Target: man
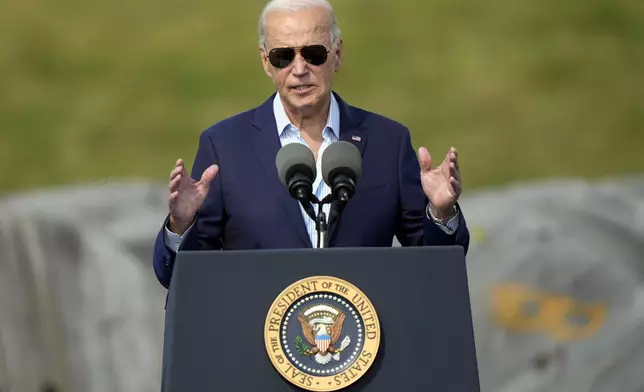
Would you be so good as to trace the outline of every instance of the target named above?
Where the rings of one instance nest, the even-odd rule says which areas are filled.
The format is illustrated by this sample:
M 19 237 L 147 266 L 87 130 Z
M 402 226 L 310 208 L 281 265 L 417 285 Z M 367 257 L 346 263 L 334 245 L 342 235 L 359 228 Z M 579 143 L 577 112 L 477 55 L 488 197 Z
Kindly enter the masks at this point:
M 440 166 L 433 167 L 429 152 L 422 147 L 417 158 L 412 146 L 408 129 L 399 123 L 376 114 L 350 106 L 332 91 L 333 76 L 342 66 L 343 42 L 331 5 L 325 0 L 273 0 L 266 5 L 260 20 L 260 54 L 264 70 L 276 86 L 277 92 L 260 106 L 216 123 L 202 133 L 191 176 L 187 174 L 181 158 L 171 172 L 169 186 L 169 214 L 156 240 L 153 263 L 157 278 L 167 288 L 170 283 L 177 250 L 295 248 L 312 247 L 316 242 L 315 224 L 279 180 L 275 166 L 276 153 L 284 144 L 303 143 L 313 151 L 320 172 L 320 157 L 331 143 L 340 140 L 351 142 L 360 150 L 363 160 L 363 173 L 353 197 L 347 204 L 335 228 L 329 232 L 329 247 L 391 247 L 394 235 L 403 246 L 444 245 L 459 245 L 468 250 L 469 233 L 457 203 L 462 188 L 456 149 L 451 148 Z M 330 192 L 319 173 L 313 187 L 316 195 L 320 200 Z

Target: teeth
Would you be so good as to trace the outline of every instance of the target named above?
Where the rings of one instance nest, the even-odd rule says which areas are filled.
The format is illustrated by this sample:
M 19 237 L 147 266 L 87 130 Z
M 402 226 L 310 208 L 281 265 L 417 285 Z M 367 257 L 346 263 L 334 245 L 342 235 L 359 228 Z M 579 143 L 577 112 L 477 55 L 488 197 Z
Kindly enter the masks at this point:
M 310 87 L 311 86 L 305 85 L 303 86 L 298 86 L 294 88 L 297 90 L 304 90 Z

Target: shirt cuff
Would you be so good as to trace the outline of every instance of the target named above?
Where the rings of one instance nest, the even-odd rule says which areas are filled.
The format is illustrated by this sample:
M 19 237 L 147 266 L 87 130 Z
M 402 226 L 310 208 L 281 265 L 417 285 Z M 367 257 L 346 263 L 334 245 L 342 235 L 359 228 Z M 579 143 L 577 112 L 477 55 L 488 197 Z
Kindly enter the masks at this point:
M 443 220 L 437 218 L 432 214 L 431 209 L 431 204 L 428 203 L 426 210 L 426 214 L 427 218 L 433 222 L 442 230 L 447 234 L 450 235 L 454 234 L 457 230 L 459 226 L 459 219 L 460 213 L 459 209 L 455 205 L 455 213 L 447 219 Z
M 174 252 L 177 253 L 186 235 L 190 230 L 194 226 L 194 222 L 181 236 L 173 232 L 168 229 L 167 224 L 164 228 L 164 232 L 165 230 L 164 236 L 165 246 Z

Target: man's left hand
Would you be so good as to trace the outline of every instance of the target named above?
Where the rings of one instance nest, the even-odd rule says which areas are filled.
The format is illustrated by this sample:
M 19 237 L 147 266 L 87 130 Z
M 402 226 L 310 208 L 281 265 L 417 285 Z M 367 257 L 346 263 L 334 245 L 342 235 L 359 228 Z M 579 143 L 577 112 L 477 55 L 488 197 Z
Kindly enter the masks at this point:
M 445 219 L 454 214 L 454 206 L 460 195 L 462 190 L 461 183 L 461 177 L 458 164 L 458 152 L 454 147 L 450 148 L 443 162 L 438 167 L 432 167 L 432 159 L 430 154 L 426 148 L 422 147 L 419 150 L 419 159 L 421 170 L 420 174 L 423 191 L 429 200 L 433 215 L 439 219 Z

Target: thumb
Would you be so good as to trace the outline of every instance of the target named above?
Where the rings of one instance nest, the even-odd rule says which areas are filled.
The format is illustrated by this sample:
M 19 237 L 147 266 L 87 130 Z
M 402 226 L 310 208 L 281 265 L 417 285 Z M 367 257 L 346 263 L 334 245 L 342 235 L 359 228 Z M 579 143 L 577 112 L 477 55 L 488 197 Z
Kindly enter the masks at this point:
M 201 183 L 206 186 L 209 186 L 211 182 L 216 176 L 219 170 L 219 169 L 218 165 L 212 165 L 203 172 L 201 179 Z
M 423 147 L 421 147 L 418 152 L 419 152 L 419 161 L 421 169 L 421 171 L 428 171 L 432 169 L 432 161 L 431 156 L 427 149 Z

